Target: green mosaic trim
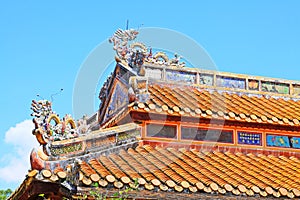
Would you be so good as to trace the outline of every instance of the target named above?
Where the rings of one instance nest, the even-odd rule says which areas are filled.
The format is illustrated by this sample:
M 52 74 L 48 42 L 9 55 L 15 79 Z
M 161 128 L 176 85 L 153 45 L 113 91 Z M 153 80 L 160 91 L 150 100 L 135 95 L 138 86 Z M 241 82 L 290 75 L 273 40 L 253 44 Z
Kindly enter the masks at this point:
M 118 141 L 122 141 L 132 138 L 134 138 L 140 135 L 140 131 L 138 130 L 134 130 L 134 131 L 127 133 L 123 133 L 119 134 L 117 139 Z
M 50 147 L 50 151 L 52 155 L 59 155 L 72 153 L 77 152 L 81 150 L 82 150 L 83 146 L 81 141 L 80 143 L 75 144 L 71 144 L 57 147 Z

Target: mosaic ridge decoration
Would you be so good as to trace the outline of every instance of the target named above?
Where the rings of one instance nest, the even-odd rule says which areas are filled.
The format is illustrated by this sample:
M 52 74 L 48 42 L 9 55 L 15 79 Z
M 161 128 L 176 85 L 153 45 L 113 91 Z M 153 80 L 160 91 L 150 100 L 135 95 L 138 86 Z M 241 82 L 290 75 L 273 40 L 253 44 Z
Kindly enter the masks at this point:
M 171 71 L 167 70 L 166 73 L 166 79 L 170 81 L 181 81 L 193 84 L 195 84 L 196 80 L 196 74 L 183 72 L 179 71 Z
M 229 77 L 217 76 L 216 82 L 217 86 L 222 87 L 232 88 L 245 89 L 246 87 L 245 80 L 233 77 Z
M 47 100 L 40 100 L 38 101 L 32 100 L 31 109 L 34 112 L 30 115 L 34 116 L 33 121 L 35 125 L 35 128 L 32 133 L 36 136 L 39 143 L 45 145 L 50 141 L 54 141 L 77 137 L 78 135 L 76 131 L 76 123 L 70 115 L 65 115 L 62 120 L 52 109 L 52 103 Z
M 271 78 L 254 76 L 248 76 L 240 74 L 222 73 L 202 70 L 200 71 L 194 70 L 192 71 L 182 67 L 185 67 L 185 62 L 181 62 L 182 56 L 175 53 L 173 58 L 169 58 L 169 54 L 165 52 L 153 52 L 153 49 L 141 42 L 137 42 L 136 39 L 140 31 L 132 29 L 126 30 L 119 29 L 109 38 L 109 42 L 113 44 L 113 48 L 116 52 L 116 61 L 129 67 L 136 72 L 138 76 L 143 76 L 152 79 L 166 81 L 174 81 L 197 84 L 204 86 L 222 88 L 230 90 L 237 90 L 261 93 L 268 93 L 282 95 L 288 95 L 296 97 L 300 96 L 300 83 L 293 81 L 289 81 Z
M 173 58 L 169 58 L 166 53 L 162 52 L 158 52 L 153 54 L 151 47 L 147 49 L 146 45 L 140 42 L 134 42 L 134 41 L 139 33 L 137 30 L 132 29 L 126 30 L 119 29 L 109 38 L 109 42 L 113 44 L 113 48 L 116 52 L 117 60 L 122 60 L 128 64 L 129 66 L 138 71 L 144 64 L 145 62 L 154 64 L 172 66 L 185 67 L 185 62 L 180 62 L 181 56 L 175 53 Z
M 289 85 L 281 83 L 279 83 L 263 81 L 262 84 L 262 91 L 272 92 L 274 93 L 285 94 L 289 94 Z
M 49 144 L 54 141 L 58 141 L 75 138 L 82 134 L 88 133 L 90 131 L 90 127 L 87 123 L 87 117 L 85 116 L 77 121 L 77 124 L 75 121 L 68 113 L 61 119 L 58 114 L 55 113 L 52 109 L 52 103 L 47 100 L 41 100 L 37 101 L 32 99 L 31 110 L 34 112 L 30 115 L 34 117 L 33 120 L 35 127 L 32 132 L 36 137 L 38 141 L 41 145 L 45 145 Z
M 51 155 L 55 156 L 67 154 L 71 153 L 75 153 L 80 151 L 83 150 L 83 144 L 82 142 L 78 142 L 76 143 L 71 143 L 66 145 L 56 146 L 51 146 L 50 149 Z

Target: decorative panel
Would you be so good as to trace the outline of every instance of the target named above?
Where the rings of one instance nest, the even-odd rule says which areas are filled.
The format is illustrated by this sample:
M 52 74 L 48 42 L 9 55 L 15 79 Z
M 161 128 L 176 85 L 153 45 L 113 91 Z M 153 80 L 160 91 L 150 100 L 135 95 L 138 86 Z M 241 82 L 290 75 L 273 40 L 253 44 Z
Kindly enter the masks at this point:
M 238 144 L 256 145 L 262 145 L 262 140 L 261 142 L 262 136 L 262 134 L 260 133 L 254 133 L 250 132 L 238 131 Z
M 262 82 L 262 91 L 269 92 L 277 93 L 282 94 L 289 94 L 289 85 L 287 84 L 282 83 L 268 82 Z
M 293 85 L 293 95 L 300 95 L 300 85 Z
M 103 122 L 110 118 L 117 112 L 122 108 L 128 105 L 128 89 L 119 81 L 117 81 L 112 93 L 111 98 L 104 117 Z
M 124 144 L 128 142 L 136 140 L 136 136 L 137 137 L 141 135 L 140 130 L 141 129 L 136 129 L 138 130 L 129 131 L 121 133 L 120 132 L 117 136 L 117 144 Z
M 267 137 L 267 146 L 280 147 L 290 148 L 295 148 L 300 149 L 300 137 L 294 136 L 288 136 L 274 135 L 268 134 Z
M 200 74 L 200 78 L 199 83 L 203 85 L 205 85 L 212 86 L 213 84 L 213 79 L 214 79 L 213 75 L 209 74 Z
M 76 143 L 64 144 L 62 145 L 50 146 L 49 150 L 50 148 L 51 155 L 57 156 L 62 155 L 75 153 L 79 152 L 83 150 L 83 143 L 81 142 L 74 142 Z
M 257 80 L 249 79 L 248 82 L 248 86 L 249 90 L 251 90 L 258 91 L 259 89 L 259 81 Z
M 274 135 L 272 135 L 268 134 L 266 140 L 267 140 L 266 143 L 267 141 L 267 146 L 276 147 L 291 147 L 290 142 L 288 136 Z
M 297 148 L 300 149 L 300 137 L 290 137 L 289 140 L 290 138 L 291 145 L 293 148 Z
M 194 83 L 196 82 L 196 74 L 194 73 L 178 71 L 168 70 L 166 70 L 166 80 L 171 81 L 177 82 Z
M 160 69 L 150 68 L 146 68 L 145 77 L 147 77 L 158 80 L 162 79 L 162 70 Z
M 116 141 L 116 136 L 114 135 L 108 135 L 110 136 L 105 136 L 103 137 L 90 139 L 86 141 L 87 147 L 89 149 L 97 148 L 100 147 L 104 148 L 108 145 L 114 144 Z
M 243 79 L 232 77 L 217 76 L 217 78 L 216 83 L 218 87 L 235 88 L 242 89 L 246 89 L 245 84 L 246 86 L 245 81 L 245 79 Z

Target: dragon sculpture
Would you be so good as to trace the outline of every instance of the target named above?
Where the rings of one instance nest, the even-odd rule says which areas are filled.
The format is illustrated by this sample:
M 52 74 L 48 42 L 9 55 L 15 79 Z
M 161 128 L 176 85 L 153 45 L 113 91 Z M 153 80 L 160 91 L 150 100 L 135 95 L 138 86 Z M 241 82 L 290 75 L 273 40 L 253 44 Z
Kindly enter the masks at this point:
M 125 30 L 118 29 L 109 39 L 109 43 L 113 43 L 113 48 L 116 52 L 117 58 L 127 62 L 130 67 L 135 68 L 141 68 L 144 62 L 174 66 L 181 67 L 185 66 L 185 62 L 179 62 L 182 57 L 177 54 L 174 55 L 175 58 L 169 59 L 165 52 L 158 52 L 152 56 L 152 48 L 148 49 L 143 43 L 138 42 L 134 42 L 130 44 L 128 43 L 130 42 L 136 39 L 136 38 L 139 33 L 138 31 L 133 29 Z
M 33 122 L 35 126 L 32 132 L 36 137 L 41 146 L 38 149 L 34 148 L 31 153 L 30 156 L 31 165 L 32 169 L 40 170 L 45 168 L 46 161 L 48 161 L 52 157 L 57 155 L 52 153 L 50 149 L 52 146 L 54 141 L 59 141 L 67 139 L 75 138 L 81 135 L 86 134 L 90 132 L 90 125 L 87 124 L 87 117 L 84 117 L 75 123 L 74 119 L 70 115 L 66 115 L 61 119 L 52 109 L 52 103 L 47 100 L 41 100 L 37 101 L 32 99 L 31 108 L 32 112 L 31 116 L 33 116 Z
M 127 54 L 128 48 L 127 46 L 129 41 L 130 41 L 134 40 L 139 32 L 137 31 L 132 29 L 128 30 L 124 30 L 118 29 L 109 40 L 110 43 L 113 43 L 114 47 L 113 48 L 116 52 L 119 57 L 122 58 Z
M 52 111 L 52 105 L 50 101 L 45 100 L 41 100 L 37 101 L 33 100 L 31 105 L 31 109 L 34 113 L 30 114 L 34 117 L 33 122 L 35 126 L 33 133 L 36 137 L 39 143 L 43 145 L 47 144 L 51 141 L 55 141 L 60 140 L 77 137 L 78 135 L 76 128 L 76 122 L 72 119 L 70 115 L 65 115 L 62 120 L 61 120 L 57 114 Z

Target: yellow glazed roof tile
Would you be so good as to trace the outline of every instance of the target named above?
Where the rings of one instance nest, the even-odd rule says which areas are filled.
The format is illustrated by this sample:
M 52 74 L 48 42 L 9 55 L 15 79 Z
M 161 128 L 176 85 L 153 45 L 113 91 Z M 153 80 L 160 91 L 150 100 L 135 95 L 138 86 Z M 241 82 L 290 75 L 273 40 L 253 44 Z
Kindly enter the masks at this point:
M 281 155 L 270 155 L 225 151 L 205 151 L 194 149 L 181 149 L 157 146 L 143 145 L 135 148 L 131 148 L 106 155 L 102 155 L 98 157 L 90 157 L 88 160 L 80 162 L 79 168 L 80 172 L 79 181 L 82 186 L 92 186 L 96 181 L 100 187 L 114 187 L 118 189 L 133 184 L 136 180 L 140 187 L 146 190 L 153 190 L 158 187 L 163 191 L 167 192 L 171 190 L 179 193 L 187 190 L 191 192 L 208 192 L 217 191 L 223 194 L 243 195 L 252 196 L 255 194 L 262 196 L 283 197 L 296 197 L 300 196 L 300 181 L 299 177 L 300 165 L 300 160 L 296 157 L 288 157 Z M 67 168 L 57 167 L 55 169 L 42 170 L 43 177 L 52 181 L 60 181 L 65 179 L 68 174 Z M 37 176 L 37 172 L 31 176 Z
M 186 85 L 182 85 L 178 86 L 174 85 L 152 83 L 148 85 L 149 99 L 145 102 L 149 105 L 149 109 L 155 112 L 161 113 L 166 111 L 170 115 L 186 115 L 194 117 L 210 118 L 214 118 L 254 123 L 267 123 L 283 125 L 299 126 L 300 114 L 300 101 L 296 101 L 291 99 L 286 100 L 281 97 L 275 98 L 266 97 L 263 95 L 250 95 L 243 93 L 218 92 L 214 90 L 203 89 Z M 142 111 L 146 111 L 142 108 L 136 107 Z

